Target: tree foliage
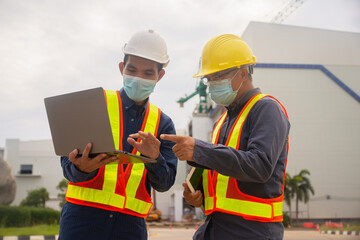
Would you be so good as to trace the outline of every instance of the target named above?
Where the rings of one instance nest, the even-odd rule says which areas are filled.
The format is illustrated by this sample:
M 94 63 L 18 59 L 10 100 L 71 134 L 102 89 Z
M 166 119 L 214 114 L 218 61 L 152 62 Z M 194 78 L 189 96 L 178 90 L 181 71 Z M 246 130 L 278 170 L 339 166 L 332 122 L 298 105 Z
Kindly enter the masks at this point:
M 285 176 L 284 197 L 285 203 L 289 206 L 290 214 L 291 212 L 291 201 L 294 197 L 295 198 L 296 206 L 296 222 L 298 219 L 298 214 L 299 212 L 298 207 L 299 201 L 306 203 L 309 201 L 310 197 L 310 192 L 313 196 L 315 194 L 314 189 L 312 185 L 308 176 L 310 173 L 308 170 L 304 169 L 302 170 L 301 170 L 299 174 L 293 176 L 293 177 L 288 173 L 287 172 Z
M 48 199 L 49 201 L 49 195 L 48 191 L 44 188 L 41 188 L 37 189 L 28 191 L 28 194 L 26 198 L 21 201 L 20 206 L 24 206 L 41 207 L 45 207 L 45 203 Z
M 66 201 L 65 199 L 65 195 L 68 183 L 69 183 L 69 181 L 65 179 L 64 179 L 59 182 L 59 183 L 56 187 L 56 189 L 60 190 L 61 193 L 58 194 L 58 196 L 61 200 L 61 203 L 60 201 L 59 205 L 61 209 L 64 205 Z

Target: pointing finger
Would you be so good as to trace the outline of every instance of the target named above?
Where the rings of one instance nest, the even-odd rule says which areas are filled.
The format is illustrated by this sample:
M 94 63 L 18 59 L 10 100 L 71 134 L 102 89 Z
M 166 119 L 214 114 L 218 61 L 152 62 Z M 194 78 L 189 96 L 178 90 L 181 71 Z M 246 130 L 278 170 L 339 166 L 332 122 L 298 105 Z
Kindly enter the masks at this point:
M 160 137 L 161 139 L 166 140 L 172 141 L 177 143 L 181 140 L 181 136 L 179 136 L 171 134 L 161 134 Z

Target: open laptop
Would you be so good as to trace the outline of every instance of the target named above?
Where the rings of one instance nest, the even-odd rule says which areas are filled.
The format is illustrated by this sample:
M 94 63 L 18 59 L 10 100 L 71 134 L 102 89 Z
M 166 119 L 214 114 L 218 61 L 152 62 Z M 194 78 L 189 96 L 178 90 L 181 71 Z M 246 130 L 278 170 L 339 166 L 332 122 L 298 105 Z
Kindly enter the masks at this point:
M 71 93 L 50 97 L 44 99 L 48 119 L 56 155 L 61 156 L 68 156 L 71 151 L 78 149 L 81 155 L 87 143 L 92 143 L 92 148 L 89 157 L 93 157 L 100 153 L 107 153 L 110 155 L 116 155 L 119 159 L 120 163 L 154 163 L 156 160 L 136 155 L 123 151 L 116 150 L 114 143 L 103 87 L 102 87 Z

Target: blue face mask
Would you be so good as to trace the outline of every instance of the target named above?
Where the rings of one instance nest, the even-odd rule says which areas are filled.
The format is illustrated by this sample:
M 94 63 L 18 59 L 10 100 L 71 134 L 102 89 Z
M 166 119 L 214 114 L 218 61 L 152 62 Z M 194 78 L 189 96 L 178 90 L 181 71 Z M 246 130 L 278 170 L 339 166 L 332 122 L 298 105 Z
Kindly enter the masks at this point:
M 232 78 L 228 78 L 228 79 L 214 81 L 210 81 L 209 84 L 209 88 L 210 98 L 216 103 L 220 105 L 227 106 L 229 106 L 234 100 L 238 92 L 241 87 L 243 82 L 242 81 L 239 87 L 235 92 L 232 88 L 231 82 Z M 237 73 L 236 73 L 233 78 L 235 77 Z
M 124 82 L 124 89 L 126 93 L 129 98 L 136 102 L 140 102 L 144 100 L 149 97 L 149 96 L 154 90 L 154 88 L 156 84 L 156 80 L 143 79 L 143 78 L 127 75 L 123 74 Z

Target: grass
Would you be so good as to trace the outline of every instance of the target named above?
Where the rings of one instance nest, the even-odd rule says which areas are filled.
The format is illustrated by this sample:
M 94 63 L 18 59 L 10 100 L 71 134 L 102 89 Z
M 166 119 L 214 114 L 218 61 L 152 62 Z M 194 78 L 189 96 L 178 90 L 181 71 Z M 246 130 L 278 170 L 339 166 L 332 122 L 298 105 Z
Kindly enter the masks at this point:
M 0 236 L 19 236 L 23 235 L 27 236 L 34 235 L 58 235 L 59 231 L 59 225 L 36 225 L 38 226 L 24 227 L 16 227 L 0 228 Z

